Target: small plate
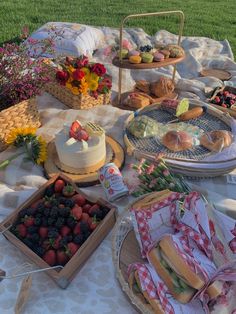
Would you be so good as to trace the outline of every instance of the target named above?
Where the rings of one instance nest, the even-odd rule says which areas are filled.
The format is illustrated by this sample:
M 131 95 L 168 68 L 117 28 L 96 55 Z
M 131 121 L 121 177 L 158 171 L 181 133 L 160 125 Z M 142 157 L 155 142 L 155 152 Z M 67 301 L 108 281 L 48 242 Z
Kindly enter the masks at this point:
M 215 77 L 223 81 L 228 80 L 232 77 L 231 73 L 227 71 L 220 69 L 211 68 L 207 69 L 204 69 L 200 72 L 201 76 L 210 76 Z

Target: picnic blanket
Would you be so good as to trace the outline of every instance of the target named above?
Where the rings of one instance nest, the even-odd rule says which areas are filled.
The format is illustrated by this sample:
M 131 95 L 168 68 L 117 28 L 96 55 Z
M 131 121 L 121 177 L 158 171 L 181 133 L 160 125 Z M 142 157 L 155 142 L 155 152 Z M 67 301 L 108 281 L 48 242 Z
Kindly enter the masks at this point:
M 123 294 L 116 279 L 112 262 L 111 235 L 109 235 L 98 248 L 66 290 L 62 290 L 55 285 L 50 278 L 43 274 L 36 274 L 33 278 L 33 284 L 29 300 L 23 313 L 98 313 L 137 313 Z M 236 64 L 233 60 L 233 56 L 228 40 L 216 41 L 208 38 L 190 37 L 183 37 L 181 44 L 186 51 L 186 58 L 184 62 L 178 65 L 176 76 L 177 89 L 180 97 L 187 97 L 204 101 L 206 97 L 206 91 L 224 83 L 213 77 L 200 77 L 199 73 L 203 67 L 217 67 L 225 69 L 232 74 L 232 78 L 226 84 L 236 84 Z M 130 112 L 107 105 L 86 110 L 70 110 L 51 95 L 45 93 L 37 99 L 42 123 L 42 127 L 37 131 L 49 142 L 62 127 L 64 122 L 71 122 L 77 119 L 83 121 L 92 121 L 98 123 L 105 129 L 107 134 L 113 137 L 123 145 L 123 132 L 124 123 Z M 35 165 L 30 162 L 24 162 L 22 155 L 9 165 L 6 170 L 0 172 L 0 222 L 46 181 L 43 168 Z M 235 184 L 229 182 L 229 176 L 223 176 L 212 179 L 205 179 L 188 181 L 191 185 L 204 193 L 209 201 L 213 202 L 216 208 L 236 218 L 236 199 Z M 104 48 L 117 41 L 119 34 L 118 30 L 105 27 L 96 28 L 102 39 L 98 42 L 94 43 L 96 51 L 93 56 L 94 60 L 105 62 L 109 72 L 113 78 L 113 97 L 115 97 L 117 90 L 118 69 L 111 64 L 111 55 L 104 56 Z M 0 267 L 9 273 L 13 273 L 27 261 L 26 257 L 13 247 L 4 237 L 0 237 Z M 177 36 L 164 30 L 160 31 L 152 37 L 148 35 L 141 29 L 125 29 L 125 37 L 134 45 L 146 44 L 155 40 L 165 43 L 172 43 L 177 41 Z M 17 294 L 22 278 L 11 280 L 5 280 L 0 283 L 0 308 L 4 314 L 12 314 Z M 140 79 L 157 80 L 161 75 L 172 76 L 172 66 L 159 69 L 138 71 L 124 71 L 123 90 L 128 90 L 133 87 L 134 81 Z M 83 189 L 87 193 L 105 197 L 101 187 L 96 186 Z M 129 178 L 128 164 L 134 161 L 132 157 L 127 157 L 125 166 L 122 172 L 125 178 Z M 131 198 L 126 198 L 115 203 L 121 213 Z M 10 148 L 0 154 L 0 161 L 14 153 L 14 149 Z M 85 50 L 76 53 L 84 53 L 89 52 L 85 44 Z M 236 170 L 231 174 L 236 176 Z

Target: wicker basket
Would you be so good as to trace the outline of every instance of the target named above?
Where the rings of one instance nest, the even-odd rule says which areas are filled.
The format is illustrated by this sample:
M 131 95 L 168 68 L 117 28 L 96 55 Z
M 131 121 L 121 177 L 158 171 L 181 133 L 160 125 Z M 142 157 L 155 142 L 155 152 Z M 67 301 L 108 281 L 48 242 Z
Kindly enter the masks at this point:
M 31 98 L 33 99 L 26 100 L 19 103 L 0 112 L 0 152 L 7 148 L 6 139 L 11 129 L 29 126 L 39 127 L 41 125 L 40 120 L 39 113 L 37 107 L 36 98 Z
M 88 95 L 73 95 L 70 90 L 63 86 L 57 83 L 49 83 L 51 84 L 47 84 L 45 90 L 61 101 L 63 103 L 69 107 L 73 109 L 88 109 L 93 107 L 96 106 L 108 104 L 110 103 L 110 99 L 111 93 L 103 94 L 99 95 L 97 99 L 87 94 Z

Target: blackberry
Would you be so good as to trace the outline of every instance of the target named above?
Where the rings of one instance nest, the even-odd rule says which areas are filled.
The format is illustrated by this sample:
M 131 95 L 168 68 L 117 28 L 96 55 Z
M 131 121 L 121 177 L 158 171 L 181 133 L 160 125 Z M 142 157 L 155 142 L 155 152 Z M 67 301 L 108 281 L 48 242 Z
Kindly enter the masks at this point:
M 62 217 L 58 217 L 56 221 L 55 222 L 55 227 L 60 228 L 65 224 L 65 219 Z
M 43 217 L 42 220 L 41 224 L 43 225 L 41 226 L 47 227 L 48 225 L 48 219 L 45 217 Z
M 33 225 L 31 227 L 30 225 L 27 229 L 27 230 L 29 234 L 33 234 L 37 232 L 38 231 L 38 227 Z
M 51 209 L 50 213 L 50 217 L 52 217 L 56 218 L 58 215 L 58 208 L 55 206 L 54 205 Z
M 34 244 L 30 238 L 25 238 L 22 240 L 24 244 L 28 246 L 28 247 L 32 249 L 34 246 Z
M 96 219 L 101 220 L 105 217 L 103 211 L 101 210 L 97 210 L 95 214 L 95 215 L 92 216 L 96 216 Z
M 45 217 L 48 217 L 50 215 L 50 211 L 52 211 L 48 208 L 45 208 L 43 213 Z
M 69 234 L 68 236 L 67 234 L 67 241 L 70 242 L 73 240 L 73 235 Z
M 83 238 L 85 242 L 90 235 L 91 233 L 89 230 L 87 231 L 84 233 L 83 234 Z
M 34 222 L 35 226 L 40 226 L 42 222 L 42 221 L 41 217 L 37 216 L 36 215 Z
M 72 210 L 68 207 L 63 207 L 65 208 L 59 208 L 58 212 L 59 210 L 59 215 L 62 217 L 68 217 L 70 214 L 70 210 Z
M 73 240 L 73 242 L 79 245 L 81 245 L 84 241 L 84 236 L 81 234 L 79 234 L 75 236 Z
M 71 199 L 66 199 L 64 203 L 65 206 L 70 208 L 74 208 L 73 207 L 75 204 L 75 202 Z
M 58 234 L 59 234 L 57 229 L 55 228 L 50 228 L 48 232 L 48 238 L 52 238 L 53 239 L 57 238 Z
M 63 197 L 59 197 L 58 200 L 59 203 L 65 205 L 65 203 L 67 199 L 68 198 Z
M 152 46 L 148 45 L 143 45 L 145 46 L 142 46 L 138 49 L 142 52 L 149 52 L 154 48 Z
M 81 221 L 80 224 L 80 228 L 82 233 L 85 233 L 89 231 L 89 226 L 87 222 Z
M 66 246 L 69 241 L 68 240 L 66 235 L 65 237 L 64 237 L 59 241 L 61 242 L 59 242 L 61 247 Z
M 35 233 L 33 234 L 29 237 L 33 243 L 38 243 L 40 239 L 40 237 L 38 233 Z
M 34 252 L 41 257 L 44 255 L 45 251 L 45 249 L 40 246 L 36 246 L 35 248 L 34 246 Z
M 56 220 L 56 219 L 52 217 L 48 217 L 47 222 L 48 222 L 48 226 L 53 226 L 55 224 Z
M 73 217 L 71 216 L 67 218 L 66 223 L 68 227 L 73 228 L 74 228 L 77 223 L 77 220 Z
M 46 195 L 44 196 L 51 197 L 52 197 L 55 191 L 54 192 L 54 187 L 55 186 L 51 185 L 47 187 L 44 194 Z
M 20 217 L 18 218 L 23 218 L 27 215 L 28 211 L 28 209 L 24 209 L 20 211 L 18 215 Z

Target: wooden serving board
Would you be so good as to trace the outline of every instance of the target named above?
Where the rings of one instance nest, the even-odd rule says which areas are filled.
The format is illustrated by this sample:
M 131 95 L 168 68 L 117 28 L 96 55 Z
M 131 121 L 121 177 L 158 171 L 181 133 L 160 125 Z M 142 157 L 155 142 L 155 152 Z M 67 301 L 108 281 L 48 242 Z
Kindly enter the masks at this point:
M 84 187 L 99 184 L 98 175 L 97 171 L 85 174 L 73 174 L 63 171 L 58 167 L 59 161 L 58 156 L 55 145 L 54 140 L 49 143 L 47 147 L 48 157 L 44 165 L 45 172 L 47 177 L 51 178 L 57 174 L 62 173 L 68 177 L 79 186 Z M 123 166 L 125 161 L 125 154 L 123 149 L 121 145 L 116 141 L 112 138 L 106 135 L 106 141 L 107 145 L 111 148 L 112 152 L 111 158 L 105 162 L 113 162 L 120 170 Z
M 129 69 L 153 69 L 163 67 L 170 65 L 174 65 L 184 60 L 185 58 L 185 54 L 184 56 L 177 58 L 168 58 L 163 61 L 159 62 L 145 63 L 134 64 L 130 63 L 128 59 L 124 59 L 121 61 L 120 62 L 119 57 L 115 57 L 112 61 L 113 65 L 114 65 L 120 68 Z
M 127 98 L 130 93 L 135 92 L 141 92 L 137 90 L 132 91 L 126 92 L 121 95 L 121 102 L 119 105 L 118 102 L 117 96 L 112 102 L 112 105 L 115 107 L 125 110 L 135 111 L 143 108 L 137 108 L 131 107 L 125 104 L 124 105 L 124 100 Z M 156 96 L 147 94 L 147 96 L 151 97 L 152 99 L 151 104 L 161 104 L 164 99 L 176 99 L 178 98 L 178 94 L 175 92 L 174 92 L 158 98 Z M 145 107 L 147 107 L 146 105 Z
M 228 80 L 232 77 L 231 73 L 227 71 L 221 69 L 217 69 L 211 68 L 213 69 L 204 69 L 200 72 L 201 76 L 210 76 L 215 77 L 223 81 Z

